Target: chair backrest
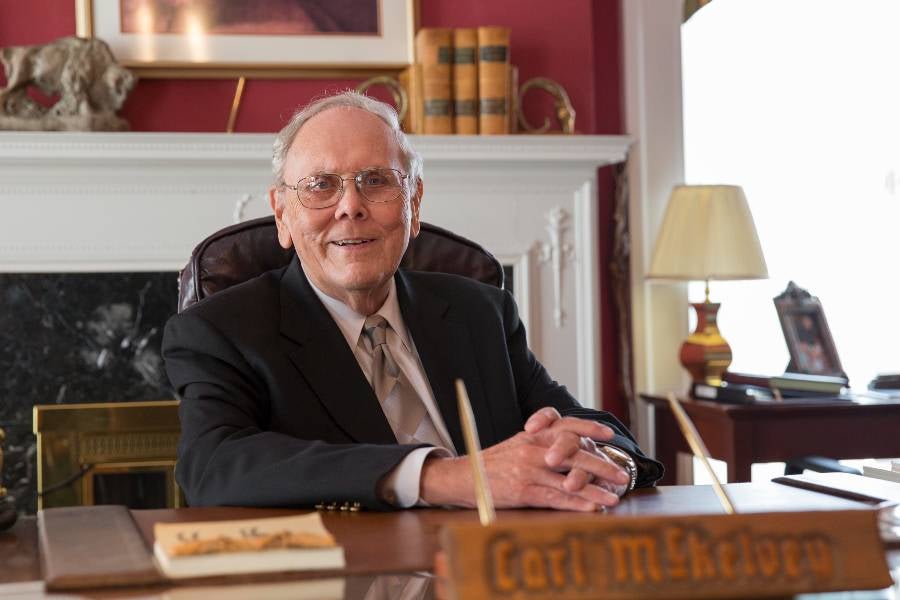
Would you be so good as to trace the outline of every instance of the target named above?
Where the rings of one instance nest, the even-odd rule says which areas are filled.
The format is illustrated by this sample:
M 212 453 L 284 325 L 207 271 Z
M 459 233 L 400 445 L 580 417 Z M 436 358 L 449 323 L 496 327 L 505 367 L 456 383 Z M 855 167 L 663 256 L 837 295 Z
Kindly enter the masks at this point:
M 208 296 L 231 286 L 248 280 L 266 271 L 286 266 L 295 254 L 295 249 L 283 249 L 278 243 L 274 218 L 270 216 L 243 222 L 221 229 L 198 244 L 193 251 L 189 262 L 181 272 L 179 284 L 179 312 Z M 410 244 L 401 261 L 401 267 L 410 270 L 430 271 L 462 275 L 503 288 L 504 272 L 498 260 L 478 244 L 439 227 L 422 222 L 420 233 Z

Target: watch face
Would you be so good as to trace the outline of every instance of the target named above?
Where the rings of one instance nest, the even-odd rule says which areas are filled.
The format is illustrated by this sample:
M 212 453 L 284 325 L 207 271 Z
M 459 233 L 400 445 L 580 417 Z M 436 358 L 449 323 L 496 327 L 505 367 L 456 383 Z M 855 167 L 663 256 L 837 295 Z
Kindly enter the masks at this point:
M 605 455 L 617 465 L 627 471 L 631 479 L 628 487 L 628 491 L 634 488 L 637 480 L 637 468 L 636 463 L 630 455 L 622 450 L 616 447 L 608 445 L 597 446 Z
M 628 454 L 621 450 L 616 449 L 623 459 L 623 463 L 622 466 L 626 468 L 631 478 L 629 489 L 633 489 L 636 482 L 637 476 L 637 467 L 635 462 L 633 458 Z

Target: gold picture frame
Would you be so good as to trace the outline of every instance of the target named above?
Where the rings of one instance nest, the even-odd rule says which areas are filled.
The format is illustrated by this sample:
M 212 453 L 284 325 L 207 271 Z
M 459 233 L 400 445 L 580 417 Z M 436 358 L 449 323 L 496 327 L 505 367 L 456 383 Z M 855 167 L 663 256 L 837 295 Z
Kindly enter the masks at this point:
M 414 61 L 414 37 L 419 25 L 419 0 L 360 0 L 377 6 L 378 35 L 354 33 L 268 34 L 252 33 L 204 35 L 203 30 L 170 33 L 123 31 L 126 26 L 121 13 L 127 2 L 140 3 L 152 12 L 154 5 L 166 5 L 170 0 L 76 0 L 76 34 L 81 37 L 98 37 L 108 44 L 119 62 L 143 78 L 283 78 L 360 79 L 380 75 L 396 75 Z M 285 61 L 284 56 L 314 56 L 308 60 Z M 150 18 L 150 29 L 158 28 Z

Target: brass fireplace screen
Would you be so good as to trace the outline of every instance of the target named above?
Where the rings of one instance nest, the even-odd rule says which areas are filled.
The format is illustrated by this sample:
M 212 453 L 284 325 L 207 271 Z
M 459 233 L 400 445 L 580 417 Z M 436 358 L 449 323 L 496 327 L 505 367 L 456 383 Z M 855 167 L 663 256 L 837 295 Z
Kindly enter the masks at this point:
M 55 405 L 38 405 L 34 406 L 33 425 L 37 440 L 37 475 L 38 509 L 62 506 L 106 504 L 124 504 L 132 508 L 154 508 L 177 507 L 183 505 L 182 495 L 174 479 L 174 469 L 180 428 L 177 411 L 178 401 L 164 401 Z

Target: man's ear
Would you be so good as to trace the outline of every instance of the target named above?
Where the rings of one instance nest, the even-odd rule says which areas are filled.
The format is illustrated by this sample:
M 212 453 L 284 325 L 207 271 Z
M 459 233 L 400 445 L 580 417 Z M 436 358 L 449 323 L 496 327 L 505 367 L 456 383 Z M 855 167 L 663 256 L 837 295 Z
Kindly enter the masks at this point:
M 410 239 L 414 239 L 419 234 L 420 228 L 420 220 L 419 216 L 420 212 L 420 206 L 423 195 L 423 183 L 420 177 L 416 185 L 416 191 L 410 200 L 411 215 L 410 232 Z
M 276 224 L 279 243 L 283 248 L 288 249 L 293 246 L 290 231 L 288 225 L 284 222 L 283 217 L 285 208 L 285 204 L 279 197 L 279 191 L 276 186 L 271 186 L 268 191 L 270 207 L 274 215 Z

